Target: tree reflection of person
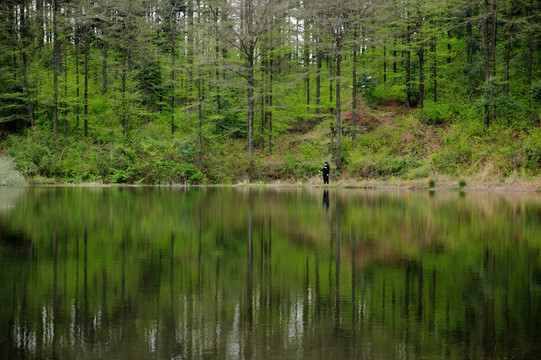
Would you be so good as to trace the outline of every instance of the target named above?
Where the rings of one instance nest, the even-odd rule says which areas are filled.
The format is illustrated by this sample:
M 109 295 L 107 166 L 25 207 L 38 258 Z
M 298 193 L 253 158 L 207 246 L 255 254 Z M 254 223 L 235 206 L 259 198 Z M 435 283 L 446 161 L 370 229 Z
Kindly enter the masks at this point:
M 328 185 L 329 183 L 329 179 L 330 167 L 327 161 L 326 163 L 325 161 L 324 166 L 320 171 L 322 172 L 323 176 L 324 185 Z

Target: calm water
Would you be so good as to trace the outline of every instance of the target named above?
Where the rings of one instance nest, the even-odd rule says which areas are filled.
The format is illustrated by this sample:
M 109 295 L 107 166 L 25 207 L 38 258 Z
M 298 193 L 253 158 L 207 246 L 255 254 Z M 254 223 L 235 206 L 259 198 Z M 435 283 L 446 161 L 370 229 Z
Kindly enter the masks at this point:
M 366 190 L 194 188 L 0 188 L 0 359 L 230 359 L 534 359 L 541 351 L 541 193 L 488 193 L 373 191 Z

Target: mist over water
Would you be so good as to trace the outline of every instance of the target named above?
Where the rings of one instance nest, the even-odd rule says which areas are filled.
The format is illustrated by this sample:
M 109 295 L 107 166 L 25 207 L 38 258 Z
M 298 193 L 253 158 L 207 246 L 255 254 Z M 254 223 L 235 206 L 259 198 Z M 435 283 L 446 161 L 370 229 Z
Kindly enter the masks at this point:
M 343 189 L 99 187 L 0 187 L 0 358 L 170 359 L 198 358 L 273 359 L 347 359 L 470 358 L 519 359 L 536 358 L 541 351 L 541 193 L 385 191 Z

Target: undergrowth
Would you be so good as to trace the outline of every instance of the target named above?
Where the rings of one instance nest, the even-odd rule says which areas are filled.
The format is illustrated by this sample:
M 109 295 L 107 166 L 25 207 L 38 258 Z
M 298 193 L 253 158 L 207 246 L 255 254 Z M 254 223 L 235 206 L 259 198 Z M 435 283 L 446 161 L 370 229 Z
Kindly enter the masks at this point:
M 129 137 L 119 136 L 98 141 L 76 136 L 54 140 L 48 130 L 38 127 L 8 136 L 3 145 L 13 162 L 4 157 L 0 165 L 0 184 L 19 183 L 25 179 L 31 183 L 69 183 L 184 184 L 226 184 L 250 181 L 260 182 L 281 181 L 306 182 L 318 177 L 324 161 L 331 163 L 333 178 L 374 179 L 426 179 L 441 175 L 459 180 L 464 177 L 489 178 L 505 178 L 514 173 L 524 177 L 540 175 L 541 169 L 541 128 L 534 126 L 530 128 L 511 127 L 497 124 L 487 127 L 472 116 L 470 107 L 444 104 L 440 110 L 430 106 L 426 112 L 414 112 L 404 117 L 394 117 L 392 113 L 378 115 L 380 123 L 371 130 L 356 134 L 356 139 L 344 135 L 342 147 L 342 168 L 337 170 L 335 164 L 336 144 L 328 122 L 322 122 L 302 134 L 290 132 L 275 138 L 272 150 L 262 141 L 257 144 L 255 156 L 251 158 L 247 152 L 245 139 L 225 137 L 210 131 L 202 134 L 203 153 L 199 155 L 197 135 L 189 134 L 170 134 L 167 129 L 154 124 L 148 124 Z

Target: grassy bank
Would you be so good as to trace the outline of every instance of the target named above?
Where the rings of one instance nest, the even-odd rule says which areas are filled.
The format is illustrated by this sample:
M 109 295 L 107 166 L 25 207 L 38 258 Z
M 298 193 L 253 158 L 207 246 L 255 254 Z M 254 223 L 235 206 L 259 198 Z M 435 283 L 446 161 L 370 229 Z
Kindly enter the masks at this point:
M 5 157 L 1 166 L 8 169 L 1 172 L 3 184 L 21 182 L 18 172 L 31 184 L 67 183 L 72 184 L 90 183 L 109 184 L 219 184 L 260 183 L 317 185 L 321 182 L 318 173 L 324 161 L 329 161 L 332 167 L 331 180 L 335 185 L 372 187 L 377 186 L 429 188 L 465 188 L 484 185 L 493 188 L 508 188 L 518 184 L 533 184 L 525 187 L 536 190 L 541 170 L 541 128 L 520 126 L 511 127 L 497 124 L 486 127 L 467 109 L 443 122 L 429 121 L 430 111 L 409 111 L 393 102 L 382 104 L 359 103 L 360 113 L 354 138 L 349 113 L 344 114 L 345 133 L 342 146 L 342 168 L 334 167 L 335 139 L 331 130 L 333 118 L 316 121 L 307 121 L 301 126 L 291 127 L 274 140 L 271 153 L 268 145 L 259 140 L 254 159 L 250 162 L 244 139 L 219 136 L 208 129 L 203 134 L 201 161 L 199 166 L 198 140 L 194 134 L 170 134 L 166 126 L 150 123 L 128 136 L 117 134 L 105 134 L 98 140 L 79 136 L 52 138 L 49 130 L 37 127 L 6 137 L 1 144 L 2 149 L 13 161 L 13 166 Z

